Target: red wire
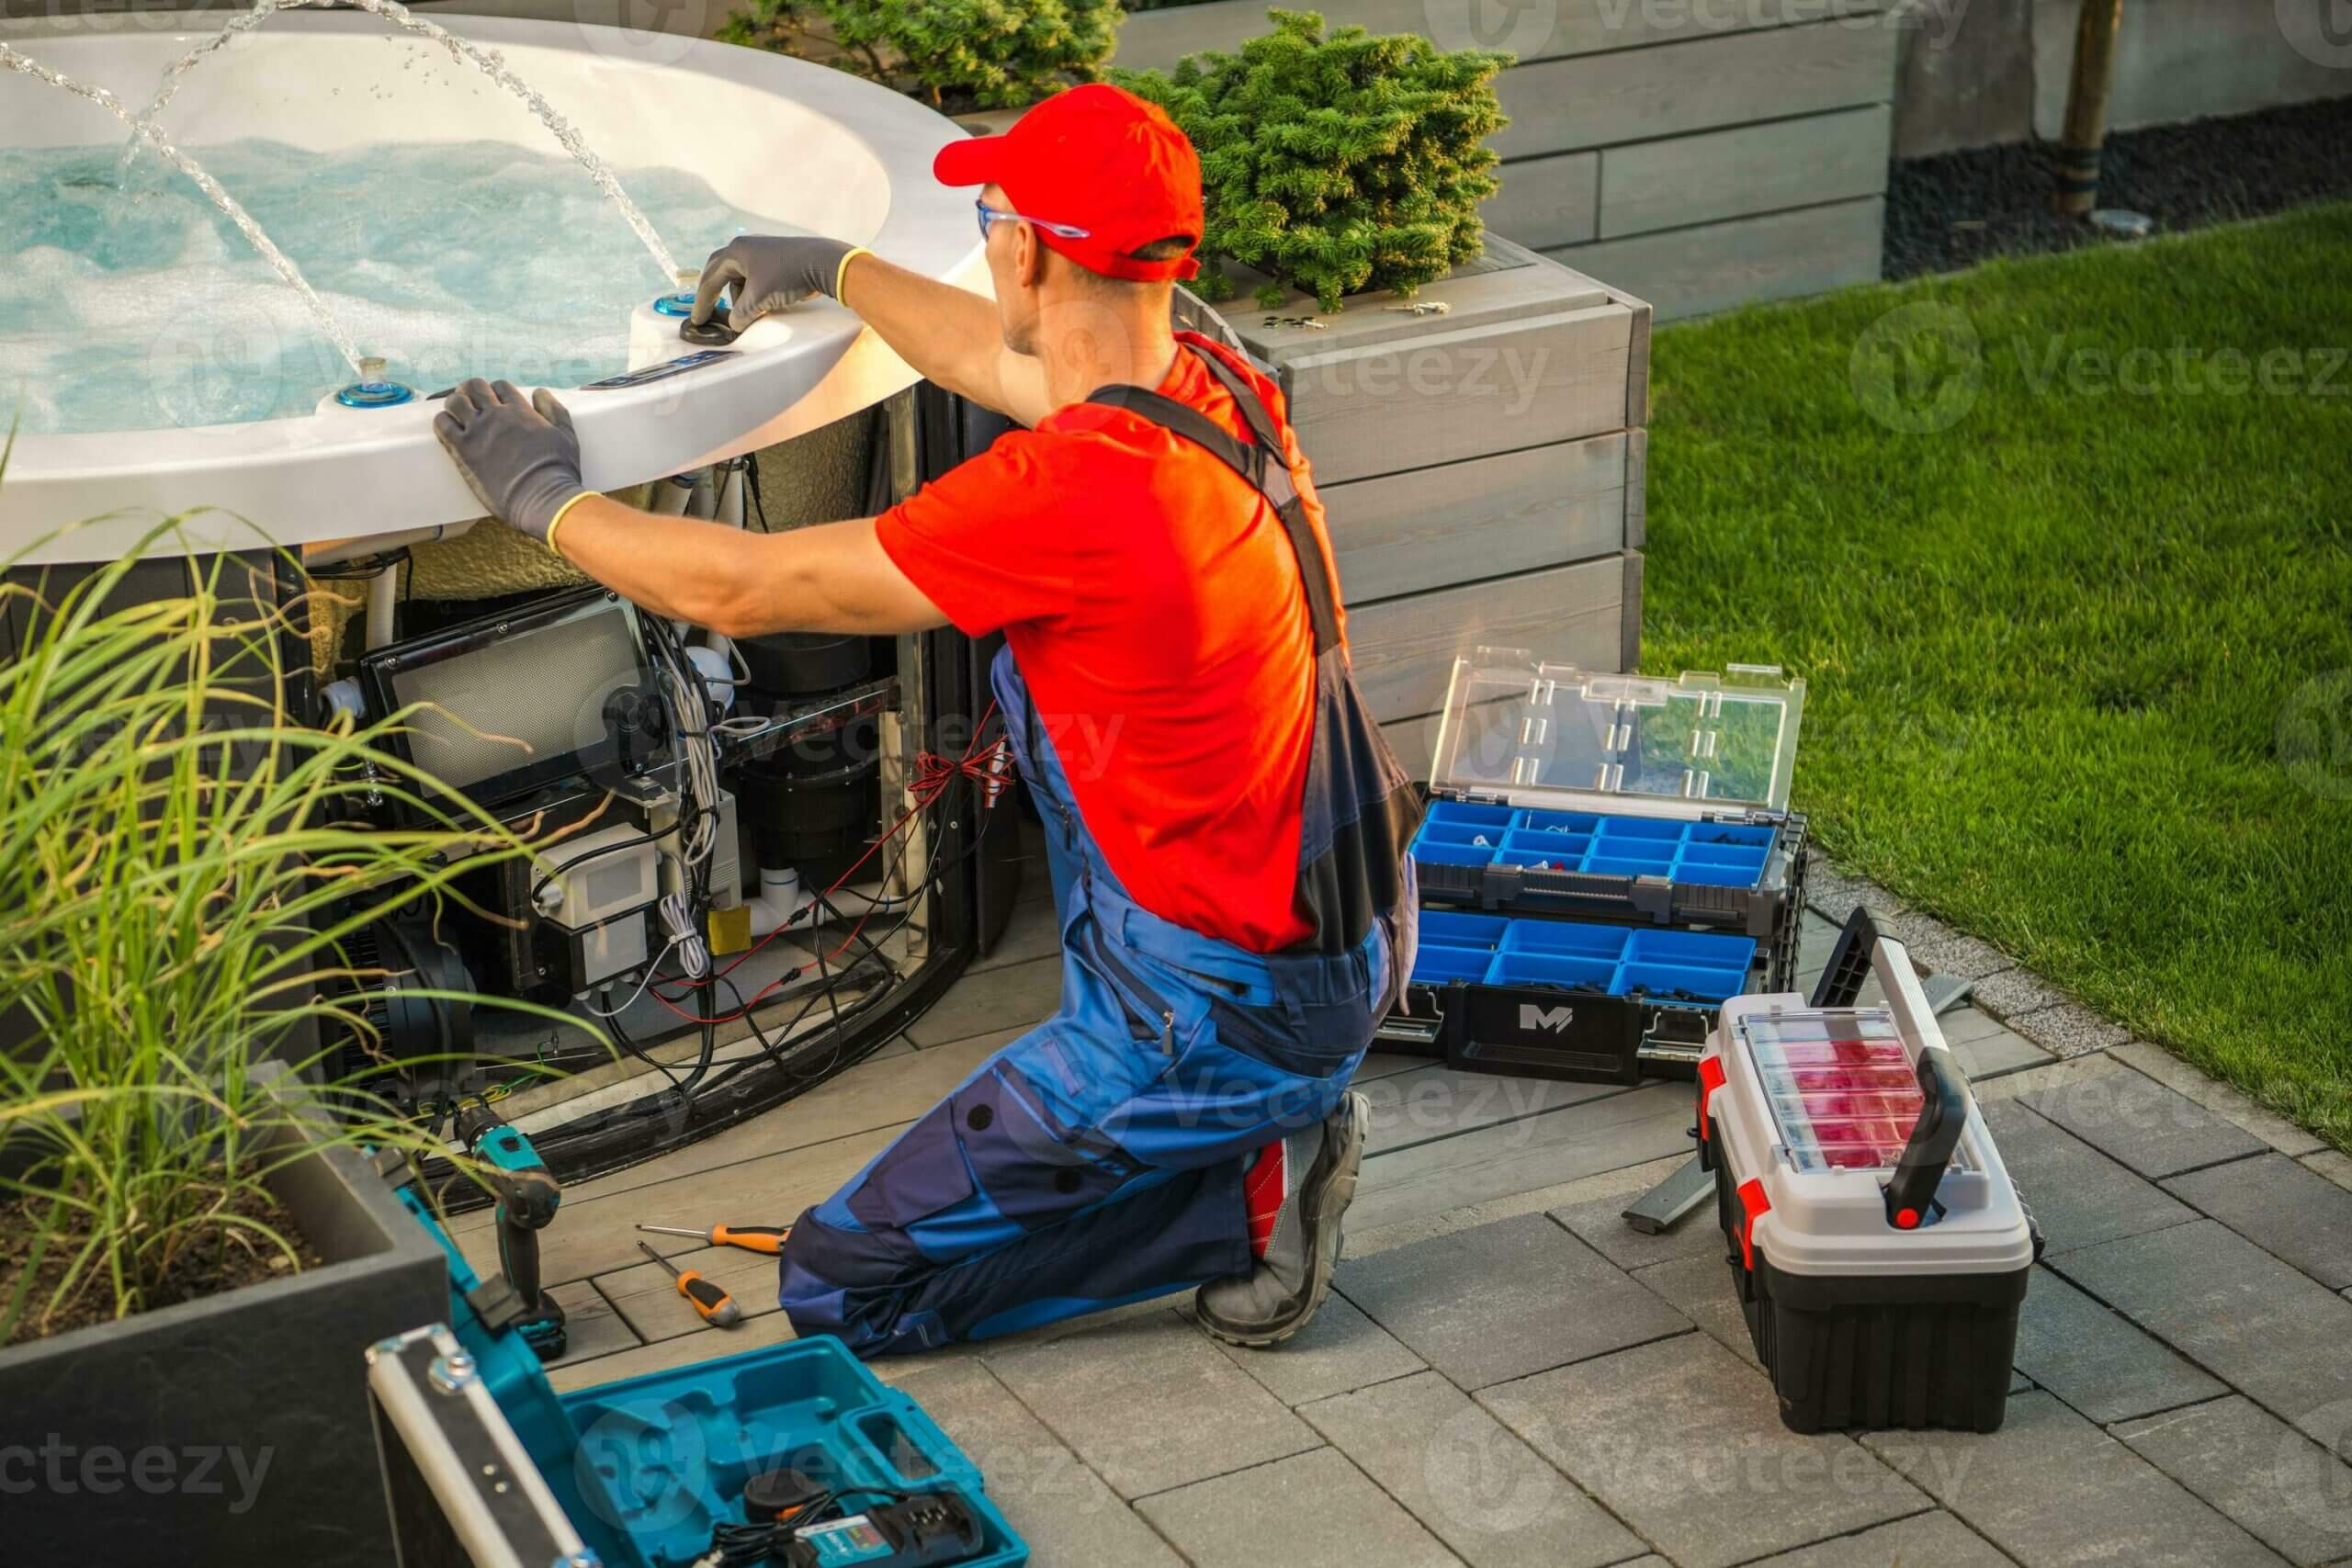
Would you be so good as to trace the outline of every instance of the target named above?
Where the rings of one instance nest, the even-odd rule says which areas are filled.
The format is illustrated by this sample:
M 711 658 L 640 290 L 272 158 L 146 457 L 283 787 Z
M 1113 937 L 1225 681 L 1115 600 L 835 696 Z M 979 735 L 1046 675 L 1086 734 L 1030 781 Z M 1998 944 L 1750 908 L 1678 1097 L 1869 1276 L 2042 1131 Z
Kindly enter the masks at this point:
M 961 757 L 952 760 L 927 750 L 918 753 L 915 776 L 908 790 L 915 803 L 812 903 L 707 979 L 692 982 L 690 988 L 702 989 L 730 974 L 842 888 L 866 862 L 923 812 L 938 806 L 957 776 L 971 778 L 988 804 L 992 805 L 1009 778 L 1010 743 L 1003 736 L 984 748 L 979 741 L 999 706 L 993 700 L 975 729 L 972 744 Z M 679 1017 L 695 1024 L 709 1026 L 732 1021 L 752 1012 L 767 995 L 803 973 L 797 967 L 774 979 L 735 1010 L 717 1017 L 705 1017 L 687 1011 L 650 984 L 648 993 Z M 841 943 L 822 962 L 831 963 L 854 942 L 876 909 L 871 903 Z

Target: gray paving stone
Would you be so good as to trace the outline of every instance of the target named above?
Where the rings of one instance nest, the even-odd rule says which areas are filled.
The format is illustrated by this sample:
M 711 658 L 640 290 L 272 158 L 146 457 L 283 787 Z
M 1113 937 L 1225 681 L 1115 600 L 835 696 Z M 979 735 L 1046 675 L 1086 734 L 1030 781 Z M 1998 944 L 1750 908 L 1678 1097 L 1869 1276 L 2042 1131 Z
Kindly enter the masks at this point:
M 2252 1134 L 2183 1095 L 2134 1070 L 2123 1070 L 2028 1095 L 2025 1100 L 2034 1111 L 2143 1175 L 2154 1179 L 2267 1150 L 2267 1145 Z
M 1336 1276 L 1337 1289 L 1431 1366 L 1463 1387 L 1473 1389 L 1689 1329 L 1689 1321 L 1546 1216 L 1532 1214 L 1441 1236 L 1367 1258 L 1344 1261 Z
M 2324 1563 L 2352 1555 L 2352 1468 L 2246 1399 L 2234 1395 L 2116 1427 L 2110 1432 L 2160 1469 L 2296 1563 Z
M 1471 1207 L 1689 1151 L 1693 1098 L 1689 1084 L 1657 1082 L 1547 1112 L 1366 1158 L 1348 1224 L 1351 1233 L 1366 1232 Z
M 1643 1544 L 1487 1412 L 1436 1372 L 1426 1372 L 1305 1406 L 1299 1413 L 1473 1568 L 1600 1568 L 1642 1551 Z
M 1625 1222 L 1622 1213 L 1642 1195 L 1633 1192 L 1550 1210 L 1553 1218 L 1564 1224 L 1621 1269 L 1633 1270 L 1674 1258 L 1702 1256 L 1720 1259 L 1726 1250 L 1722 1233 L 1715 1224 L 1712 1200 L 1666 1233 L 1653 1235 L 1638 1231 Z
M 1288 1568 L 1438 1568 L 1460 1562 L 1417 1521 L 1334 1450 L 1324 1448 L 1147 1498 L 1138 1507 L 1199 1568 L 1260 1568 L 1271 1562 Z
M 2018 1370 L 2101 1426 L 2227 1393 L 2227 1388 L 2111 1310 L 2086 1295 L 2046 1268 L 2034 1269 L 2021 1310 L 2015 1359 Z
M 2006 1568 L 2011 1561 L 1949 1513 L 1938 1511 L 1919 1515 L 1765 1560 L 1754 1568 L 1920 1568 L 1930 1563 L 1936 1568 Z
M 1111 1488 L 1047 1429 L 978 1361 L 967 1359 L 925 1368 L 899 1383 L 982 1472 L 989 1495 L 1032 1549 L 1031 1568 L 1091 1568 L 1113 1563 L 1147 1568 L 1181 1568 L 1182 1560 Z
M 1997 1434 L 1893 1432 L 1868 1435 L 1861 1440 L 2027 1568 L 2092 1563 L 2127 1564 L 2135 1568 L 2274 1568 L 2279 1560 L 2244 1530 L 2050 1394 L 2037 1391 L 2009 1399 L 2005 1425 Z
M 1313 1431 L 1172 1311 L 1167 1311 L 988 1356 L 986 1363 L 1023 1403 L 1121 1495 L 1131 1499 L 1306 1450 L 1317 1445 Z
M 1421 1359 L 1336 1292 L 1329 1297 L 1312 1323 L 1292 1338 L 1270 1348 L 1253 1349 L 1228 1346 L 1212 1340 L 1230 1359 L 1287 1405 L 1295 1406 L 1423 1371 Z
M 1997 1018 L 2007 1020 L 2069 1000 L 2062 989 L 2022 968 L 2014 968 L 1980 979 L 1972 994 L 1972 999 Z
M 1683 1568 L 1715 1568 L 1832 1538 L 1920 1511 L 1928 1505 L 1917 1490 L 1841 1434 L 1797 1435 L 1782 1427 L 1770 1382 L 1706 1337 L 1687 1336 L 1558 1369 L 1481 1392 L 1478 1400 L 1573 1480 Z
M 1951 1044 L 1963 1070 L 1972 1080 L 1983 1080 L 2049 1063 L 2054 1055 L 2047 1049 L 2003 1027 L 1997 1032 Z
M 2340 1448 L 2352 1412 L 2352 1304 L 2214 1221 L 2207 1220 L 2064 1255 L 2052 1261 L 2062 1272 L 2252 1398 L 2321 1440 Z
M 1713 1232 L 1718 1246 L 1710 1253 L 1674 1259 L 1638 1269 L 1633 1278 L 1679 1309 L 1725 1348 L 1751 1365 L 1761 1368 L 1726 1266 L 1719 1229 Z
M 2333 1289 L 2352 1285 L 2352 1193 L 2282 1155 L 2270 1154 L 2178 1176 L 2163 1183 L 2165 1189 Z
M 2324 1139 L 2259 1105 L 2241 1092 L 2211 1077 L 2195 1066 L 2158 1046 L 2145 1043 L 2134 1043 L 2116 1049 L 2109 1055 L 2188 1096 L 2257 1136 L 2282 1154 L 2298 1157 L 2313 1155 L 2329 1148 Z
M 2043 1231 L 2050 1256 L 2192 1221 L 2196 1212 L 2018 1101 L 1979 1102 L 2001 1156 Z
M 2020 1035 L 2043 1045 L 2059 1056 L 2075 1056 L 2123 1044 L 2131 1039 L 2130 1032 L 2077 1002 L 2063 1001 L 2050 1006 L 2008 1016 L 2005 1021 Z
M 1564 1082 L 1464 1072 L 1436 1064 L 1424 1064 L 1406 1072 L 1361 1083 L 1370 1108 L 1367 1130 L 1367 1154 L 1377 1155 L 1488 1126 L 1517 1122 L 1530 1116 L 1622 1092 L 1616 1085 Z

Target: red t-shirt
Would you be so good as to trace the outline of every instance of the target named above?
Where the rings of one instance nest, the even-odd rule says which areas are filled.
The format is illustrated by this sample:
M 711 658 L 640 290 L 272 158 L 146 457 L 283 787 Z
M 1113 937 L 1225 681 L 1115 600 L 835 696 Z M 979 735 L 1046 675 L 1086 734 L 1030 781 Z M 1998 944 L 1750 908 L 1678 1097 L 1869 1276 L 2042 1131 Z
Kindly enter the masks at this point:
M 1313 733 L 1315 674 L 1311 628 L 1294 551 L 1276 512 L 1223 461 L 1198 445 L 1126 411 L 1080 402 L 1055 412 L 1032 431 L 1015 431 L 879 517 L 881 547 L 959 629 L 976 637 L 1003 628 L 1100 852 L 1136 901 L 1160 917 L 1252 951 L 1275 952 L 1312 933 L 1295 903 L 1303 789 Z M 1243 442 L 1250 437 L 1231 397 L 1191 352 L 1180 352 L 1158 391 L 1194 408 Z M 1274 385 L 1213 344 L 1257 389 L 1281 425 L 1295 473 L 1306 474 Z M 1330 570 L 1321 508 L 1309 489 L 1306 510 Z

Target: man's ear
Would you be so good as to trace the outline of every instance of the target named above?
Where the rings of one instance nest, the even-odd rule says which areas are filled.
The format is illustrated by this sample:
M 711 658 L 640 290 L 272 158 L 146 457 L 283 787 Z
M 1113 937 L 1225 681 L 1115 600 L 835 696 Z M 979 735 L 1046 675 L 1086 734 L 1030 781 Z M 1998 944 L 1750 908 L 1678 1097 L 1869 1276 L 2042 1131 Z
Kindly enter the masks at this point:
M 1024 223 L 1018 231 L 1015 256 L 1016 278 L 1025 287 L 1035 288 L 1042 287 L 1046 272 L 1047 250 L 1039 240 L 1034 227 Z

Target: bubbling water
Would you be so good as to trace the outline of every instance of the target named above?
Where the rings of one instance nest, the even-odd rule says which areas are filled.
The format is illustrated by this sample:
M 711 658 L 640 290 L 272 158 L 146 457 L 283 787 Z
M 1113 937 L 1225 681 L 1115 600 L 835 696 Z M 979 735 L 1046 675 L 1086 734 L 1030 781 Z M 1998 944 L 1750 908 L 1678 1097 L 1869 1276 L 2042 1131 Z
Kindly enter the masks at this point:
M 650 253 L 666 281 L 678 272 L 678 265 L 659 234 L 603 159 L 589 147 L 583 135 L 508 66 L 498 51 L 481 48 L 409 11 L 399 0 L 340 0 L 447 49 L 454 57 L 469 62 L 518 99 L 586 173 L 616 209 Z M 136 150 L 139 134 L 150 134 L 153 121 L 169 104 L 187 74 L 209 55 L 260 26 L 277 12 L 321 3 L 324 0 L 255 0 L 254 7 L 225 25 L 220 31 L 165 69 L 153 97 L 131 124 L 135 134 L 125 151 L 124 172 Z
M 168 163 L 198 186 L 286 284 L 296 292 L 356 375 L 362 354 L 292 261 L 281 252 L 245 210 L 211 175 L 151 126 L 139 123 L 109 91 L 63 75 L 0 41 L 0 67 L 43 82 L 51 86 L 79 96 L 118 117 Z
M 563 389 L 628 368 L 630 314 L 646 300 L 643 248 L 596 190 L 562 154 L 496 141 L 364 143 L 323 152 L 254 137 L 206 145 L 205 164 L 303 269 L 333 313 L 395 379 L 426 393 L 474 374 Z M 183 427 L 304 416 L 353 375 L 298 299 L 251 253 L 232 221 L 181 181 L 119 190 L 111 178 L 119 148 L 111 143 L 63 148 L 0 147 L 0 433 L 19 418 L 28 435 Z M 741 231 L 789 232 L 788 222 L 729 204 L 696 173 L 631 165 L 624 174 L 663 231 L 714 247 Z

